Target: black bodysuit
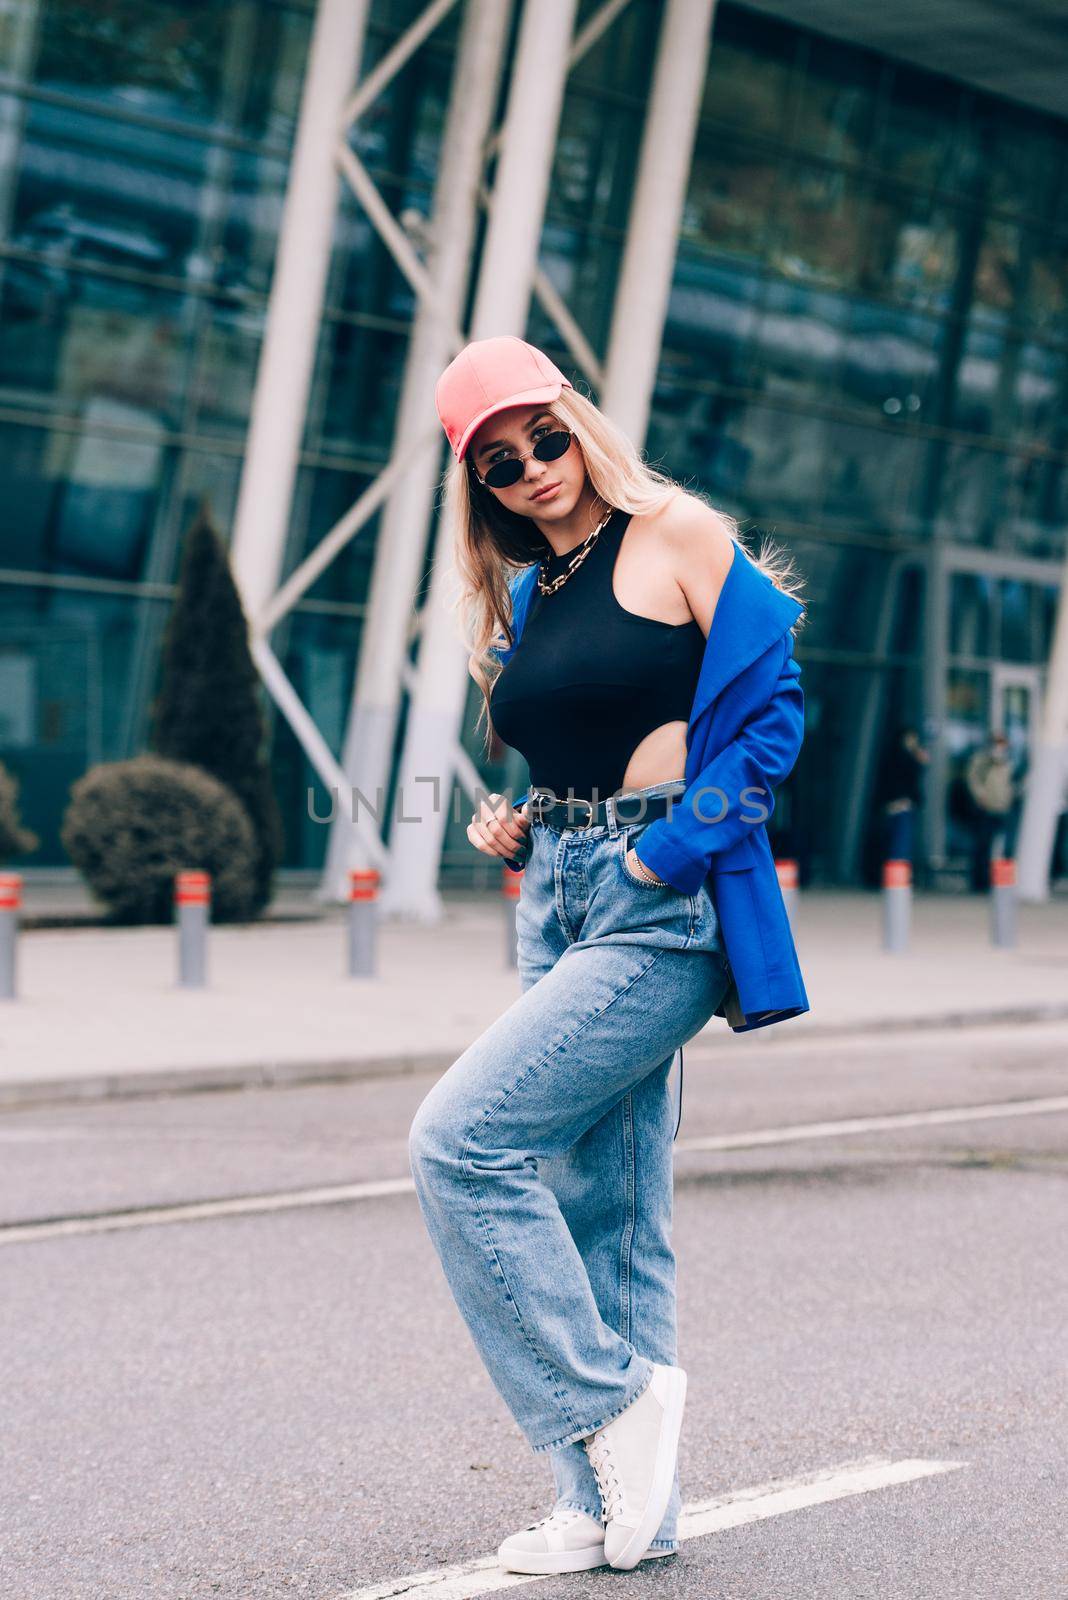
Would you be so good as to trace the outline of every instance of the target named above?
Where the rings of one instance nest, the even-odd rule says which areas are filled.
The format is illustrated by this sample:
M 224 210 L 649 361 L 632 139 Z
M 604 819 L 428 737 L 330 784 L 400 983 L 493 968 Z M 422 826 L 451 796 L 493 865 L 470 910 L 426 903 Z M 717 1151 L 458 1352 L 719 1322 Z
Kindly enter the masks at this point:
M 597 802 L 620 791 L 628 761 L 644 737 L 665 722 L 688 721 L 707 641 L 697 620 L 674 624 L 639 616 L 618 604 L 612 587 L 613 569 L 631 514 L 615 509 L 583 562 L 555 593 L 547 596 L 535 588 L 520 642 L 493 685 L 490 706 L 494 727 L 503 741 L 521 752 L 529 766 L 532 786 Z M 547 576 L 550 580 L 566 569 L 578 548 L 548 559 Z

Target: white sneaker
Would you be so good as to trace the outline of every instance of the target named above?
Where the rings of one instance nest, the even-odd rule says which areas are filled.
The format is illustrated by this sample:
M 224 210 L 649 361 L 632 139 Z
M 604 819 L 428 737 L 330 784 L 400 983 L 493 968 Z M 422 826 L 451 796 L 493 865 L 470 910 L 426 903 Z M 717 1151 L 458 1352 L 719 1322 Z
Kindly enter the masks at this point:
M 619 1415 L 582 1441 L 598 1482 L 604 1516 L 604 1552 L 609 1566 L 622 1569 L 632 1569 L 645 1554 L 661 1523 L 671 1494 L 687 1384 L 686 1374 L 680 1367 L 657 1363 L 647 1388 Z
M 605 1531 L 602 1522 L 574 1508 L 561 1507 L 542 1519 L 511 1535 L 498 1548 L 498 1563 L 504 1571 L 545 1574 L 586 1570 L 607 1564 L 604 1542 Z M 648 1559 L 673 1555 L 675 1551 L 664 1549 L 650 1550 L 645 1554 Z

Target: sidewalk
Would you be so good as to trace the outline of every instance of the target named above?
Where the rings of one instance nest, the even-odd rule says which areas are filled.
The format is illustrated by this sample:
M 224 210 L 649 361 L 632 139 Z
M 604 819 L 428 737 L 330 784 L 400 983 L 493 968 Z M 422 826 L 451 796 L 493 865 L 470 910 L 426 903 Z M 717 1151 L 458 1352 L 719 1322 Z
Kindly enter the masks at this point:
M 176 987 L 176 929 L 23 928 L 19 935 L 17 1000 L 0 1002 L 0 1106 L 105 1096 L 444 1069 L 520 992 L 516 971 L 505 964 L 504 903 L 488 896 L 448 895 L 437 927 L 384 919 L 378 934 L 379 977 L 347 978 L 345 913 L 289 893 L 284 910 L 291 919 L 247 928 L 219 927 L 209 931 L 208 988 L 190 992 Z M 841 1032 L 1068 1018 L 1068 899 L 1019 908 L 1019 941 L 1012 951 L 990 946 L 988 901 L 978 896 L 915 895 L 910 950 L 893 956 L 881 951 L 881 902 L 877 893 L 808 890 L 799 901 L 796 938 L 812 1009 L 808 1014 L 749 1034 L 734 1035 L 719 1017 L 698 1035 L 701 1050 L 773 1048 Z

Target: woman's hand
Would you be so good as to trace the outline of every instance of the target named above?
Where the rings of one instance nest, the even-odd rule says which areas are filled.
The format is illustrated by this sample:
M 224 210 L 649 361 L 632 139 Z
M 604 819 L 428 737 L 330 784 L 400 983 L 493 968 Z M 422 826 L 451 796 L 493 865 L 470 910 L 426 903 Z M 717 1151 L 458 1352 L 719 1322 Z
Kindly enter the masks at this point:
M 643 877 L 653 885 L 666 886 L 665 882 L 649 869 L 636 854 L 633 845 L 627 849 L 625 860 L 628 866 L 628 870 L 632 871 L 635 877 Z
M 531 818 L 525 809 L 514 808 L 504 796 L 493 794 L 481 802 L 480 812 L 473 815 L 467 830 L 468 840 L 483 853 L 508 859 L 515 857 L 522 846 L 531 825 Z

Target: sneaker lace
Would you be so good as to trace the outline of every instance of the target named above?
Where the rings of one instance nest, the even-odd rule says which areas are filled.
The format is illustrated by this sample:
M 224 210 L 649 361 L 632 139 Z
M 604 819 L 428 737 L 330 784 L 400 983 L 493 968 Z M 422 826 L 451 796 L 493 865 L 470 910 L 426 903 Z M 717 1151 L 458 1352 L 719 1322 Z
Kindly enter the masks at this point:
M 528 1526 L 526 1531 L 532 1531 L 551 1522 L 568 1523 L 577 1519 L 581 1514 L 573 1508 L 566 1507 L 558 1509 L 547 1514 Z
M 619 1473 L 618 1463 L 606 1436 L 596 1433 L 586 1443 L 587 1454 L 595 1474 L 602 1500 L 605 1522 L 610 1521 L 620 1516 L 623 1508 L 623 1487 Z

